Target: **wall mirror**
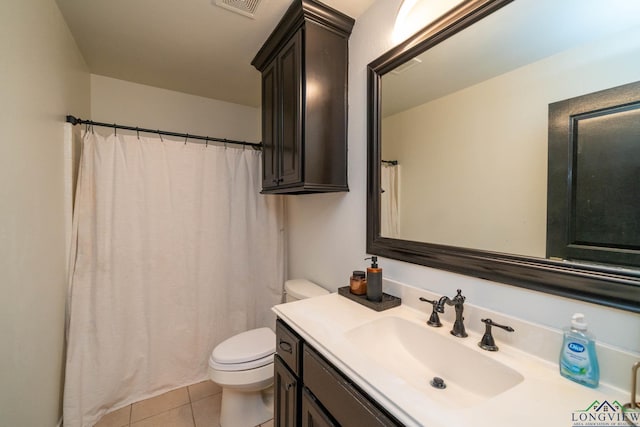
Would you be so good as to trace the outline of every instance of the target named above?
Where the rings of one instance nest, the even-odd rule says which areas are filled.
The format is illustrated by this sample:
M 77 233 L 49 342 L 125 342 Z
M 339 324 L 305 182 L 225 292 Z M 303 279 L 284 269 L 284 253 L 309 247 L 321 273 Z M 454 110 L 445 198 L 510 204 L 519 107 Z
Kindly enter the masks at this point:
M 604 262 L 547 257 L 547 229 L 550 105 L 556 103 L 640 81 L 640 2 L 629 0 L 592 1 L 572 0 L 467 0 L 376 60 L 368 66 L 368 125 L 367 252 L 374 254 L 640 313 L 640 267 L 608 259 Z M 630 178 L 640 187 L 640 158 L 630 163 Z M 640 252 L 640 236 L 632 236 L 632 245 L 622 250 Z

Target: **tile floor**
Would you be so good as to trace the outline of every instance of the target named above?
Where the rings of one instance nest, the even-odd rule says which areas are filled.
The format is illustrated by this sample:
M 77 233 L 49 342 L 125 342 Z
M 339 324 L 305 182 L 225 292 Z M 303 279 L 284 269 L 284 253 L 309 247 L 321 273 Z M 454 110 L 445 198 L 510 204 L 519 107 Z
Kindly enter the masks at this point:
M 94 427 L 219 427 L 219 418 L 221 398 L 221 388 L 210 380 L 171 391 L 156 397 L 134 403 L 104 416 Z M 273 421 L 269 421 L 257 427 L 273 427 Z

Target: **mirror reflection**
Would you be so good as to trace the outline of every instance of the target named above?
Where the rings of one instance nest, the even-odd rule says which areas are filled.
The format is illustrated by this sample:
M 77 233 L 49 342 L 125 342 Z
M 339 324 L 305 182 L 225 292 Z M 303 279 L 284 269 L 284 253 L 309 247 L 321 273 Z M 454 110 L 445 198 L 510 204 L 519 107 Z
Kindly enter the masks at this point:
M 548 134 L 549 104 L 640 80 L 640 2 L 632 0 L 516 0 L 381 77 L 381 189 L 380 234 L 384 237 L 543 258 L 546 254 Z

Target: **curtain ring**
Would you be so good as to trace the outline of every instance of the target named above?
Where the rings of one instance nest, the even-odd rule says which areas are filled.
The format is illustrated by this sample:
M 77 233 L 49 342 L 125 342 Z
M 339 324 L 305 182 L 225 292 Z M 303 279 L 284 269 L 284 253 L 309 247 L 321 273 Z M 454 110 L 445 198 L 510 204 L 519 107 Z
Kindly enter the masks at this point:
M 188 144 L 187 143 L 187 140 L 189 136 L 188 132 L 185 137 L 185 140 L 184 145 Z
M 140 139 L 139 134 L 139 129 L 140 128 L 136 127 L 137 138 L 138 140 Z
M 114 130 L 114 136 L 117 136 L 117 128 L 116 123 L 113 124 Z
M 204 137 L 206 138 L 206 143 L 205 148 L 208 148 L 209 137 L 208 136 Z
M 226 137 L 223 141 L 224 143 L 224 147 L 226 151 L 227 148 L 227 140 Z
M 161 134 L 159 129 L 158 128 L 157 132 L 160 138 L 161 142 L 163 142 L 162 134 Z
M 94 127 L 93 122 L 91 122 L 91 127 L 90 125 L 91 130 L 91 133 L 94 134 Z

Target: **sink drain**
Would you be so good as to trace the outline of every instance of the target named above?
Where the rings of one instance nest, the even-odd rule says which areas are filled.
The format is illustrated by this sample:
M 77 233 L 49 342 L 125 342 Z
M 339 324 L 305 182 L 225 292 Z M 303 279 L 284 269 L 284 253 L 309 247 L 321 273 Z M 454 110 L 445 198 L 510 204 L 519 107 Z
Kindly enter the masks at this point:
M 446 385 L 443 379 L 439 377 L 435 377 L 430 381 L 430 385 L 435 388 L 439 389 L 443 389 L 446 388 Z

